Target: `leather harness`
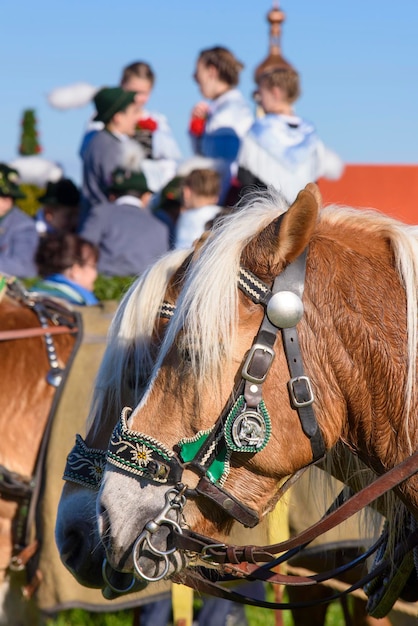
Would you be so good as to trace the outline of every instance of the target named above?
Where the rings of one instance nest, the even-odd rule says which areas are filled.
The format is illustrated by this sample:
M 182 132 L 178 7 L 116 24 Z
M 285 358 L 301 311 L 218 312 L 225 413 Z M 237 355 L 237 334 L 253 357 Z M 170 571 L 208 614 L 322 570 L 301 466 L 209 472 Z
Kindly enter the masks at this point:
M 28 293 L 21 282 L 11 276 L 4 282 L 7 295 L 24 306 L 33 310 L 41 325 L 23 329 L 4 330 L 0 331 L 0 342 L 40 337 L 44 338 L 46 351 L 50 368 L 46 375 L 47 383 L 56 388 L 48 415 L 37 457 L 35 468 L 32 476 L 23 476 L 0 464 L 0 497 L 17 503 L 18 507 L 15 519 L 12 556 L 9 566 L 12 571 L 20 571 L 26 568 L 37 552 L 39 545 L 39 539 L 31 540 L 31 530 L 35 524 L 36 512 L 41 487 L 43 468 L 52 422 L 61 393 L 61 387 L 82 338 L 82 320 L 80 314 L 62 305 L 57 301 Z M 77 337 L 64 371 L 59 366 L 53 336 L 62 334 L 73 334 Z M 37 570 L 33 572 L 32 579 L 22 590 L 25 597 L 30 597 L 40 582 L 40 575 Z

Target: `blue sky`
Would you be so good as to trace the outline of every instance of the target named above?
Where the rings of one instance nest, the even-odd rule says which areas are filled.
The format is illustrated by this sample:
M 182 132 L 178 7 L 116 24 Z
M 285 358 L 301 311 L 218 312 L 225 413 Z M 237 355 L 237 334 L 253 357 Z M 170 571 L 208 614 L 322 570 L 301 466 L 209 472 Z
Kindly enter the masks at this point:
M 229 47 L 244 64 L 240 87 L 248 99 L 253 91 L 253 71 L 268 53 L 268 25 L 266 16 L 273 4 L 271 0 L 147 0 L 36 0 L 1 0 L 2 22 L 1 48 L 0 161 L 9 161 L 17 157 L 22 111 L 27 108 L 35 108 L 44 156 L 63 165 L 67 175 L 79 181 L 81 168 L 77 152 L 84 125 L 93 111 L 92 105 L 66 112 L 51 108 L 45 97 L 52 88 L 83 80 L 99 87 L 117 85 L 123 65 L 142 59 L 151 63 L 157 75 L 157 83 L 148 107 L 166 114 L 185 157 L 191 156 L 186 129 L 191 108 L 200 97 L 192 75 L 197 54 L 203 48 L 218 45 Z M 414 0 L 312 0 L 282 0 L 279 7 L 287 13 L 281 42 L 284 55 L 301 73 L 303 94 L 296 106 L 297 113 L 313 122 L 324 141 L 338 152 L 347 163 L 417 163 L 418 123 L 418 2 Z

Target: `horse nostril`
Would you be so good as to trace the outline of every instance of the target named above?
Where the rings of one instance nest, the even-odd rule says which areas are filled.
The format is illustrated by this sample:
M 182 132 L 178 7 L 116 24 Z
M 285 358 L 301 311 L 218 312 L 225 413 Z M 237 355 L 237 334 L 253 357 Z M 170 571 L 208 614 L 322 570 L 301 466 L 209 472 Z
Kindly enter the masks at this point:
M 76 569 L 85 556 L 85 555 L 90 553 L 91 547 L 88 534 L 82 526 L 80 528 L 68 530 L 64 536 L 60 550 L 61 559 L 69 569 Z
M 61 549 L 61 556 L 64 562 L 70 564 L 70 562 L 80 551 L 82 547 L 83 541 L 83 534 L 75 530 L 71 530 L 73 531 L 67 533 L 62 544 Z

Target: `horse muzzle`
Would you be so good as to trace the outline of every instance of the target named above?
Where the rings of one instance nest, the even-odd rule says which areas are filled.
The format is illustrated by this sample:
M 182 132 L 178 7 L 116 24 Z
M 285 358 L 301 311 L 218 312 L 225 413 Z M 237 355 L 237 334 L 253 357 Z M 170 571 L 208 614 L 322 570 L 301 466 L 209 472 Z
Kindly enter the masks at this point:
M 118 570 L 122 572 L 133 572 L 135 579 L 144 585 L 168 578 L 185 567 L 185 557 L 172 545 L 171 536 L 173 529 L 181 535 L 183 526 L 183 509 L 186 503 L 185 488 L 182 484 L 168 490 L 164 495 L 165 503 L 161 511 L 145 524 L 144 529 L 134 541 L 131 550 L 127 553 L 126 549 L 118 545 L 111 539 L 110 524 L 107 511 L 102 504 L 99 516 L 99 526 L 107 556 L 103 564 L 102 571 L 107 586 L 115 593 L 127 593 L 130 589 L 120 588 L 119 583 L 115 585 L 108 574 L 110 570 Z M 134 581 L 124 581 L 127 586 L 134 585 Z
M 59 505 L 55 531 L 55 538 L 60 557 L 64 565 L 81 584 L 88 587 L 99 588 L 103 587 L 103 580 L 101 574 L 101 564 L 105 555 L 103 547 L 98 534 L 95 519 L 95 498 L 91 490 L 77 490 L 73 492 L 71 485 L 65 485 Z

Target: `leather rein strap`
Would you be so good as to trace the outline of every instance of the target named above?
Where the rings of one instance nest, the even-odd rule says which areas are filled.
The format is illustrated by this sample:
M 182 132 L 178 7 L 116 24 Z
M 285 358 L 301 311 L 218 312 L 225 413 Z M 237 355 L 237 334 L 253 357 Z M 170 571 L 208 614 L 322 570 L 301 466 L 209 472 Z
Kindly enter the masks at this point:
M 182 534 L 173 531 L 173 544 L 180 549 L 190 551 L 204 557 L 217 564 L 235 564 L 234 570 L 238 574 L 245 576 L 259 568 L 258 562 L 269 562 L 273 560 L 275 555 L 298 547 L 302 544 L 308 543 L 341 523 L 358 512 L 385 493 L 389 491 L 413 475 L 418 471 L 418 451 L 411 456 L 371 482 L 372 483 L 356 493 L 343 504 L 316 523 L 294 537 L 282 542 L 265 546 L 242 546 L 223 544 L 215 544 L 212 539 L 191 531 L 184 529 Z M 244 567 L 240 569 L 239 565 L 245 563 Z
M 78 333 L 78 329 L 70 326 L 60 325 L 60 326 L 44 328 L 38 327 L 34 327 L 22 329 L 6 330 L 0 331 L 0 341 L 7 341 L 21 339 L 25 339 L 35 337 L 39 337 L 47 335 L 76 334 Z
M 382 544 L 383 536 L 372 547 L 351 562 L 333 570 L 307 576 L 288 575 L 277 571 L 277 566 L 285 562 L 305 547 L 314 539 L 347 519 L 418 471 L 418 451 L 416 453 L 378 478 L 335 509 L 330 511 L 318 522 L 289 540 L 280 543 L 262 547 L 207 544 L 207 538 L 185 530 L 182 535 L 174 531 L 174 545 L 182 549 L 189 550 L 199 554 L 211 564 L 223 564 L 222 573 L 226 575 L 225 582 L 249 580 L 257 580 L 290 586 L 309 586 L 335 578 L 367 559 Z M 225 587 L 212 579 L 209 570 L 195 568 L 184 570 L 172 578 L 174 582 L 185 584 L 203 593 L 241 603 L 275 610 L 308 608 L 338 599 L 362 587 L 391 568 L 401 563 L 404 556 L 418 545 L 418 529 L 408 535 L 395 550 L 391 562 L 384 560 L 370 572 L 345 590 L 319 600 L 294 603 L 278 603 L 252 598 Z M 269 563 L 261 566 L 257 561 Z M 188 540 L 192 534 L 193 543 Z M 280 552 L 280 557 L 274 558 Z
M 288 602 L 284 603 L 270 602 L 249 597 L 222 586 L 218 583 L 214 582 L 207 576 L 207 572 L 201 572 L 197 570 L 184 570 L 172 577 L 173 582 L 184 584 L 203 593 L 236 602 L 264 608 L 268 608 L 276 610 L 288 610 L 313 607 L 339 599 L 362 587 L 390 568 L 390 563 L 384 561 L 371 572 L 360 579 L 356 583 L 344 590 L 316 601 L 309 600 L 304 602 L 292 603 Z M 264 567 L 260 567 L 248 574 L 236 572 L 236 575 L 224 578 L 225 582 L 249 580 L 261 580 L 276 584 L 281 584 L 289 586 L 309 586 L 330 580 L 354 564 L 350 564 L 344 568 L 337 568 L 330 572 L 305 576 L 287 575 L 268 570 Z M 413 549 L 418 543 L 418 529 L 409 535 L 404 543 L 394 550 L 393 563 L 400 563 L 405 554 Z M 354 565 L 364 560 L 373 550 L 369 550 L 361 559 L 355 561 Z M 225 568 L 226 574 L 231 568 Z

